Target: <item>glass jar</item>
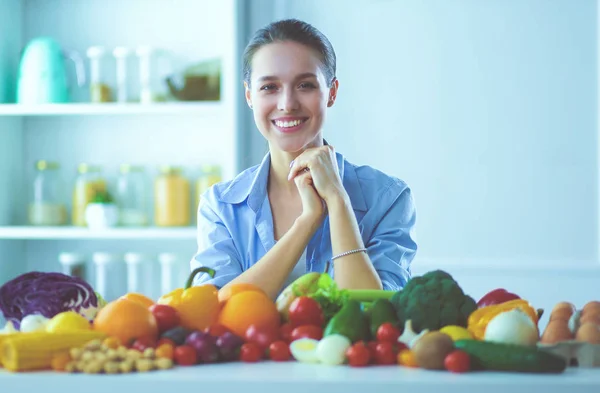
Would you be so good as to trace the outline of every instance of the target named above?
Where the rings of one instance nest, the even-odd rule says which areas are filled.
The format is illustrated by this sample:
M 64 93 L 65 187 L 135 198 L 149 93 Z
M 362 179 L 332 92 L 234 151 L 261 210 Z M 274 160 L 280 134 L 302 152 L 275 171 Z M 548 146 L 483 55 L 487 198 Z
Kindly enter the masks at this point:
M 79 278 L 86 281 L 86 273 L 85 269 L 86 265 L 86 260 L 84 255 L 77 253 L 67 252 L 63 252 L 59 254 L 59 261 L 62 267 L 62 274 L 68 275 Z
M 135 252 L 129 252 L 124 255 L 124 259 L 127 267 L 127 293 L 140 293 L 154 300 L 158 299 L 157 293 L 157 289 L 154 284 L 154 275 L 155 275 L 153 258 L 148 255 Z
M 125 294 L 126 288 L 126 272 L 125 265 L 119 255 L 103 252 L 96 252 L 92 254 L 92 259 L 95 269 L 94 289 L 108 302 L 112 301 Z
M 28 220 L 30 225 L 43 226 L 64 225 L 67 221 L 67 212 L 65 200 L 63 193 L 64 187 L 59 170 L 60 168 L 58 163 L 41 160 L 36 162 L 35 167 L 36 171 L 33 183 L 33 194 L 28 209 Z
M 122 226 L 144 226 L 148 225 L 148 215 L 146 199 L 148 195 L 147 185 L 144 168 L 140 166 L 134 166 L 127 164 L 122 164 L 120 168 L 120 175 L 117 180 L 116 200 L 119 210 L 119 224 Z
M 156 178 L 154 187 L 155 205 L 155 224 L 162 227 L 179 226 L 185 226 L 190 225 L 190 185 L 188 180 L 184 177 L 182 168 L 178 167 L 165 166 L 161 168 L 161 174 Z
M 95 46 L 88 48 L 87 55 L 90 60 L 90 101 L 93 103 L 104 103 L 112 101 L 112 90 L 108 81 L 109 78 L 107 70 L 107 53 L 105 48 L 100 46 Z
M 87 206 L 94 198 L 97 192 L 107 192 L 106 180 L 102 176 L 102 167 L 81 163 L 78 168 L 78 174 L 73 192 L 72 213 L 72 223 L 76 226 L 86 226 L 85 217 L 85 210 Z
M 196 181 L 195 194 L 195 206 L 198 206 L 201 197 L 204 192 L 208 190 L 211 186 L 222 181 L 221 170 L 220 166 L 214 165 L 205 165 L 201 167 L 201 172 L 199 176 Z

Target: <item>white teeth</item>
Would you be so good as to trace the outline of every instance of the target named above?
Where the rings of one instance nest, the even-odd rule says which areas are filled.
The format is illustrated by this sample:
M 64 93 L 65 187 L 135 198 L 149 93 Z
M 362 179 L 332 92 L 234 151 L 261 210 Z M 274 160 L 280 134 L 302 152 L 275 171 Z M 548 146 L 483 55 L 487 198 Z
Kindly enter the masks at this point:
M 293 127 L 298 125 L 304 122 L 302 121 L 304 120 L 283 121 L 280 121 L 276 120 L 275 123 L 278 127 L 284 127 L 282 128 Z

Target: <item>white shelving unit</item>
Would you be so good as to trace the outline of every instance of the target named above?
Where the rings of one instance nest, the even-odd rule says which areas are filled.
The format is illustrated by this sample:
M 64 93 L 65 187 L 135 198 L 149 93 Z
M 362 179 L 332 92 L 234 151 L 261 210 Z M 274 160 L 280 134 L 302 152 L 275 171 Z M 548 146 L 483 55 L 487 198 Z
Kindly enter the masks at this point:
M 150 186 L 159 165 L 170 164 L 182 166 L 193 187 L 200 165 L 219 164 L 224 179 L 230 179 L 241 170 L 240 148 L 243 144 L 238 117 L 240 97 L 242 93 L 239 44 L 241 3 L 237 0 L 87 0 L 83 2 L 68 0 L 0 0 L 0 142 L 0 285 L 25 271 L 59 269 L 58 252 L 73 251 L 90 254 L 97 251 L 121 253 L 135 251 L 152 253 L 173 252 L 191 258 L 196 248 L 196 227 L 193 218 L 189 227 L 165 228 L 115 228 L 99 231 L 73 227 L 27 227 L 26 210 L 31 192 L 34 162 L 40 159 L 58 161 L 67 184 L 66 199 L 70 198 L 78 162 L 101 164 L 110 189 L 116 177 L 118 165 L 126 162 L 146 166 Z M 135 47 L 147 45 L 166 50 L 172 57 L 170 73 L 179 73 L 189 66 L 215 58 L 221 58 L 221 92 L 219 101 L 182 102 L 173 100 L 150 104 L 89 103 L 89 84 L 72 91 L 73 102 L 64 104 L 23 105 L 14 103 L 20 53 L 30 40 L 40 36 L 52 36 L 66 50 L 78 52 L 84 61 L 87 81 L 90 67 L 85 54 L 88 47 L 101 44 L 110 50 L 117 46 Z M 72 63 L 66 61 L 67 70 L 74 82 Z M 70 213 L 71 200 L 65 200 Z

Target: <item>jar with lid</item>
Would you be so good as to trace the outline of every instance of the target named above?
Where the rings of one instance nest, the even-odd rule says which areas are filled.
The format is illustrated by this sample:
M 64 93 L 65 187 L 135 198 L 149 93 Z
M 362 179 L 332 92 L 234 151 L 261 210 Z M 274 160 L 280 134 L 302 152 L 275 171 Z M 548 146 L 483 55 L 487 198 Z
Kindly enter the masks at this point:
M 30 225 L 43 226 L 64 225 L 67 221 L 67 215 L 66 202 L 64 193 L 64 185 L 60 173 L 60 168 L 59 163 L 40 160 L 35 163 L 35 174 L 33 182 L 33 190 L 28 209 L 28 220 Z
M 72 223 L 76 226 L 86 226 L 85 215 L 85 211 L 87 206 L 94 198 L 97 192 L 107 192 L 107 186 L 106 181 L 102 175 L 102 167 L 83 163 L 78 166 L 78 175 L 76 179 L 73 192 L 72 211 Z
M 154 284 L 154 278 L 155 274 L 154 269 L 153 259 L 148 255 L 136 252 L 129 252 L 125 254 L 124 258 L 127 268 L 127 293 L 140 293 L 154 300 L 158 299 L 158 289 Z
M 95 268 L 95 282 L 94 289 L 108 302 L 112 301 L 125 294 L 126 288 L 126 273 L 125 265 L 119 255 L 105 252 L 94 252 L 92 258 Z
M 93 103 L 104 103 L 112 101 L 112 90 L 109 83 L 109 74 L 107 71 L 107 52 L 105 48 L 100 46 L 93 46 L 87 49 L 87 55 L 90 60 L 90 101 Z
M 116 200 L 119 210 L 119 222 L 121 226 L 146 226 L 148 223 L 148 213 L 146 200 L 148 195 L 148 189 L 144 167 L 126 164 L 120 165 L 120 174 L 117 180 Z
M 188 180 L 183 175 L 183 171 L 182 167 L 165 166 L 161 168 L 161 174 L 156 178 L 154 187 L 155 205 L 155 224 L 162 227 L 181 226 L 185 226 L 190 225 L 190 185 Z
M 59 254 L 59 261 L 61 265 L 63 274 L 79 278 L 86 281 L 86 274 L 85 270 L 86 260 L 84 255 L 78 253 L 68 252 L 63 252 Z
M 205 165 L 200 168 L 200 173 L 196 181 L 195 188 L 195 206 L 198 206 L 201 197 L 204 192 L 208 190 L 211 186 L 222 181 L 221 172 L 220 166 L 216 165 Z
M 189 276 L 189 266 L 187 266 L 184 259 L 175 253 L 169 252 L 163 252 L 158 255 L 158 260 L 160 267 L 160 287 L 161 295 L 166 294 L 176 289 L 184 286 Z

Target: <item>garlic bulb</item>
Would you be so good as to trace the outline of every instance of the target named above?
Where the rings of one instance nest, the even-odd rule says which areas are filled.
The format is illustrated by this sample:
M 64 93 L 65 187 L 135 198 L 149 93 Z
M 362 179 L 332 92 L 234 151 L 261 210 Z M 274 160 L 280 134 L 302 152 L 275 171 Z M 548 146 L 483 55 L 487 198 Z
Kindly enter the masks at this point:
M 539 335 L 538 328 L 527 314 L 517 308 L 498 314 L 487 324 L 484 335 L 484 340 L 508 344 L 523 345 L 536 345 L 539 339 Z

